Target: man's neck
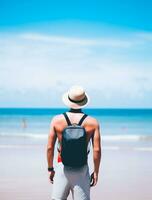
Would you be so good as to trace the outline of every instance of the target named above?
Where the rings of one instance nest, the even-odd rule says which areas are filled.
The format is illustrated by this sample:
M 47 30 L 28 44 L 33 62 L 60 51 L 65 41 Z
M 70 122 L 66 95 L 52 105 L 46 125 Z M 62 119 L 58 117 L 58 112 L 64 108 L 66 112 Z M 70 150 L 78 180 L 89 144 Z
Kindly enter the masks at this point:
M 82 109 L 75 109 L 71 108 L 69 111 L 69 112 L 76 113 L 83 113 Z

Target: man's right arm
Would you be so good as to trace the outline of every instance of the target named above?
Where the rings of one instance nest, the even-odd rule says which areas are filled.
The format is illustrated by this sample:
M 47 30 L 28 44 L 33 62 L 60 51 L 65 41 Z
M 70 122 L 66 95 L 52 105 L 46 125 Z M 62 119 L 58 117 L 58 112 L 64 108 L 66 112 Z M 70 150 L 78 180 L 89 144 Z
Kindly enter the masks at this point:
M 50 130 L 48 138 L 47 151 L 47 155 L 48 169 L 51 168 L 53 169 L 51 170 L 53 171 L 49 172 L 49 177 L 52 183 L 53 183 L 54 172 L 53 167 L 54 150 L 54 148 L 57 136 L 56 135 L 54 124 L 55 124 L 55 118 L 53 118 L 50 125 Z
M 93 141 L 93 155 L 94 167 L 94 171 L 92 175 L 92 182 L 93 180 L 92 186 L 95 186 L 97 184 L 98 178 L 99 169 L 101 157 L 101 145 L 100 130 L 100 124 L 99 126 L 98 122 L 96 122 L 95 130 L 94 132 L 93 139 L 92 143 Z

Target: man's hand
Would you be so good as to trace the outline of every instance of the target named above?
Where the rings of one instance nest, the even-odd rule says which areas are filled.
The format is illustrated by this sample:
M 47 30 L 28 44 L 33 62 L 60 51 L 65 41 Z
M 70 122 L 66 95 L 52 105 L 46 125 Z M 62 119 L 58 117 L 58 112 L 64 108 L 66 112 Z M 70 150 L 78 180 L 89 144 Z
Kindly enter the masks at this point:
M 90 181 L 90 185 L 91 187 L 96 185 L 98 180 L 98 174 L 94 172 L 92 173 L 90 179 L 91 177 Z
M 49 174 L 49 179 L 52 184 L 53 184 L 54 174 L 55 176 L 55 171 L 48 172 Z

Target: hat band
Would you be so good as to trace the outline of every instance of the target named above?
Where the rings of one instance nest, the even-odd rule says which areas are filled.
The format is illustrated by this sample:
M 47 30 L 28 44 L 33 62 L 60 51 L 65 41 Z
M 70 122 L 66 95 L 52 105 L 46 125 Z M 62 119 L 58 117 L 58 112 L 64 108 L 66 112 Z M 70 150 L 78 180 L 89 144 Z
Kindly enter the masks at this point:
M 86 98 L 85 96 L 82 100 L 78 100 L 76 101 L 77 100 L 72 100 L 69 96 L 68 94 L 68 98 L 71 102 L 76 103 L 82 103 L 85 99 Z

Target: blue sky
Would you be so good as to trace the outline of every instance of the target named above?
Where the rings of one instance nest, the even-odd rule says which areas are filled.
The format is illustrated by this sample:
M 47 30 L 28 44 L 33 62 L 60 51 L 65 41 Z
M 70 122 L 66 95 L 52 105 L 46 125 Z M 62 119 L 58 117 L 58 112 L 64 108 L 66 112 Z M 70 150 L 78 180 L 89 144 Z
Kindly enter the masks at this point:
M 59 1 L 45 0 L 42 1 L 38 0 L 21 0 L 23 1 L 17 0 L 12 1 L 10 0 L 0 0 L 0 25 L 4 27 L 15 26 L 22 25 L 28 23 L 44 22 L 48 22 L 56 20 L 83 20 L 91 22 L 107 23 L 109 24 L 126 27 L 125 26 L 139 29 L 150 30 L 152 29 L 152 22 L 151 24 L 152 14 L 151 10 L 152 6 L 152 2 L 149 0 L 129 0 L 125 1 L 119 0 L 108 0 L 104 1 L 100 0 L 79 0 L 75 1 L 67 0 L 57 0 Z
M 143 1 L 132 0 L 124 1 L 75 1 L 37 1 L 39 0 L 8 1 L 1 0 L 0 3 L 0 100 L 0 107 L 62 107 L 61 95 L 72 85 L 82 85 L 91 96 L 90 107 L 123 107 L 127 108 L 142 107 L 152 107 L 152 25 L 151 21 L 152 17 L 152 2 L 147 0 Z

